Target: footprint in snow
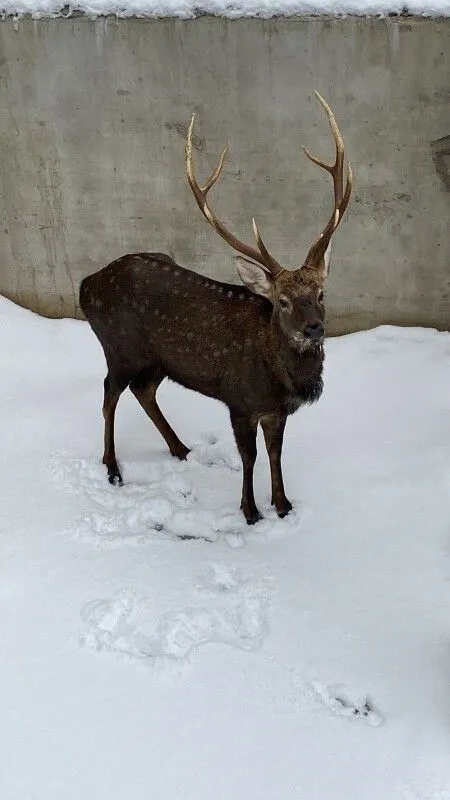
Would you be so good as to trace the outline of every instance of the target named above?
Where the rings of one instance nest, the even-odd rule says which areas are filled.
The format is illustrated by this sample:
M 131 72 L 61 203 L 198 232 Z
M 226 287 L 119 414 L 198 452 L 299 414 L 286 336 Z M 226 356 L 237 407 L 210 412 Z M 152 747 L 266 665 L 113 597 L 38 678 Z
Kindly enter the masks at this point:
M 208 564 L 206 572 L 200 576 L 196 587 L 198 591 L 213 595 L 218 593 L 223 594 L 227 593 L 230 594 L 241 591 L 246 584 L 251 583 L 252 578 L 248 576 L 239 568 L 233 566 L 226 562 L 212 562 Z
M 111 599 L 96 599 L 82 608 L 81 615 L 84 627 L 79 640 L 81 644 L 92 649 L 112 652 L 155 663 L 163 658 L 181 661 L 187 658 L 191 652 L 208 644 L 224 644 L 244 650 L 254 650 L 259 648 L 268 630 L 268 610 L 271 599 L 271 583 L 267 576 L 260 578 L 240 575 L 237 571 L 227 569 L 226 565 L 213 564 L 200 580 L 200 586 L 215 590 L 215 602 L 209 598 L 208 606 L 194 605 L 165 613 L 159 618 L 155 615 L 154 600 L 137 598 L 127 593 L 122 593 Z M 232 591 L 222 591 L 218 588 L 228 585 Z
M 225 468 L 234 472 L 239 472 L 241 469 L 241 462 L 237 452 L 232 451 L 232 449 L 222 446 L 215 437 L 210 437 L 206 442 L 200 442 L 194 445 L 187 459 L 188 463 L 192 461 L 207 467 Z
M 56 481 L 65 489 L 80 496 L 85 510 L 81 517 L 71 523 L 68 532 L 82 538 L 111 546 L 141 543 L 157 539 L 200 540 L 212 542 L 222 538 L 230 548 L 242 547 L 248 541 L 277 539 L 296 533 L 308 511 L 305 507 L 295 509 L 281 521 L 268 501 L 262 507 L 264 519 L 251 529 L 234 503 L 229 506 L 212 508 L 197 496 L 195 465 L 212 465 L 218 470 L 225 468 L 232 471 L 240 471 L 241 467 L 238 456 L 220 445 L 210 437 L 209 441 L 201 443 L 188 457 L 192 460 L 191 471 L 186 463 L 181 464 L 168 457 L 153 463 L 124 463 L 125 473 L 129 477 L 123 488 L 111 487 L 105 480 L 104 466 L 95 459 L 76 459 L 66 453 L 58 453 L 50 459 L 47 465 Z
M 359 696 L 348 691 L 344 684 L 334 684 L 326 686 L 318 682 L 313 682 L 311 685 L 312 690 L 319 699 L 338 716 L 344 716 L 362 720 L 372 726 L 378 726 L 382 724 L 384 720 L 381 714 L 376 708 L 370 698 L 366 695 Z

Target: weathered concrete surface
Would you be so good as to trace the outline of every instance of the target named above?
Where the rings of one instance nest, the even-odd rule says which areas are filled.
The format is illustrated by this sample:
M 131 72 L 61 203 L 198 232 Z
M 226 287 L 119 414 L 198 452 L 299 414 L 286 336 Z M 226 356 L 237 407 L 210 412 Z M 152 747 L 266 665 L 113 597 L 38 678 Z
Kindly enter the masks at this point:
M 209 171 L 225 141 L 230 140 L 230 156 L 222 182 L 214 191 L 214 206 L 238 236 L 251 238 L 251 215 L 255 215 L 269 248 L 287 267 L 301 264 L 305 251 L 328 217 L 332 195 L 328 177 L 301 154 L 301 143 L 324 155 L 330 152 L 330 136 L 323 113 L 311 93 L 317 87 L 337 112 L 355 173 L 355 192 L 346 221 L 337 234 L 328 293 L 330 332 L 350 331 L 384 322 L 450 328 L 450 20 L 227 20 L 207 17 L 191 22 L 172 20 L 21 20 L 16 31 L 11 20 L 0 23 L 0 110 L 1 160 L 0 293 L 47 315 L 76 315 L 76 298 L 80 278 L 127 251 L 168 251 L 182 264 L 211 275 L 238 282 L 231 251 L 204 222 L 187 187 L 184 175 L 183 154 L 185 132 L 192 110 L 197 111 L 197 171 L 202 175 Z

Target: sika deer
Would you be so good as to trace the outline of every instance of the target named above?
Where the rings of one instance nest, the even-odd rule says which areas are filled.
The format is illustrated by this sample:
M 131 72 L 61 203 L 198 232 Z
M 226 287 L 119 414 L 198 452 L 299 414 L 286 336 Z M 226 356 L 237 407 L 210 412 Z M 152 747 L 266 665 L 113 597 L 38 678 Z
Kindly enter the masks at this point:
M 185 151 L 186 176 L 200 210 L 219 235 L 245 258 L 237 258 L 237 268 L 244 288 L 205 278 L 176 264 L 167 254 L 145 253 L 125 255 L 82 281 L 80 291 L 80 305 L 105 352 L 108 371 L 104 384 L 105 449 L 103 459 L 111 483 L 123 484 L 114 447 L 114 421 L 116 406 L 122 392 L 128 387 L 161 433 L 173 455 L 184 460 L 189 452 L 166 420 L 156 401 L 156 390 L 165 377 L 226 404 L 243 465 L 243 479 L 241 508 L 249 525 L 262 519 L 254 500 L 253 483 L 257 426 L 261 424 L 270 461 L 273 503 L 280 518 L 292 509 L 284 489 L 281 465 L 282 442 L 287 417 L 303 405 L 318 401 L 322 391 L 324 323 L 323 285 L 329 271 L 329 243 L 347 208 L 352 188 L 352 172 L 349 164 L 344 191 L 344 144 L 333 113 L 321 96 L 316 94 L 327 115 L 336 146 L 335 164 L 328 165 L 304 150 L 309 159 L 332 174 L 334 189 L 334 208 L 328 223 L 309 251 L 302 267 L 293 271 L 286 270 L 268 253 L 253 219 L 257 248 L 245 244 L 230 233 L 209 207 L 206 196 L 220 176 L 228 147 L 223 150 L 216 168 L 203 186 L 198 185 L 192 166 L 193 116 L 190 124 Z

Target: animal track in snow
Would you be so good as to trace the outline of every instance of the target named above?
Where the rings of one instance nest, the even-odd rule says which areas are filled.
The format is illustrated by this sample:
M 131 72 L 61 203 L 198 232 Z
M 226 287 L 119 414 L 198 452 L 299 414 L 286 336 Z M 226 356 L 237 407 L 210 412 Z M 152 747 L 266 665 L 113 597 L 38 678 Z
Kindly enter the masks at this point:
M 368 724 L 372 726 L 378 726 L 382 724 L 384 720 L 381 714 L 375 707 L 371 699 L 366 695 L 361 696 L 348 691 L 344 684 L 334 684 L 327 686 L 315 681 L 311 685 L 312 690 L 322 703 L 332 710 L 336 715 L 350 717 L 363 720 Z
M 226 565 L 212 565 L 200 581 L 200 588 L 210 588 L 216 600 L 208 599 L 208 606 L 195 605 L 163 614 L 160 618 L 156 618 L 152 599 L 136 599 L 132 594 L 122 593 L 111 599 L 101 599 L 90 602 L 80 611 L 84 626 L 79 643 L 90 648 L 118 653 L 140 660 L 156 661 L 165 658 L 181 661 L 187 658 L 191 652 L 210 643 L 225 644 L 244 650 L 255 650 L 260 646 L 267 631 L 267 616 L 271 598 L 270 580 L 265 576 L 261 578 L 245 576 L 238 572 L 230 571 Z M 232 592 L 223 591 L 218 588 L 226 584 L 232 586 Z
M 262 540 L 282 537 L 296 531 L 303 518 L 304 510 L 295 510 L 283 520 L 279 520 L 273 508 L 267 506 L 262 508 L 265 519 L 252 528 L 247 525 L 243 516 L 235 505 L 239 496 L 240 480 L 238 475 L 234 476 L 233 458 L 224 457 L 225 449 L 215 444 L 202 443 L 199 447 L 199 458 L 196 450 L 187 462 L 179 462 L 169 456 L 158 454 L 156 458 L 147 462 L 122 463 L 126 482 L 122 488 L 110 486 L 107 481 L 104 466 L 94 459 L 75 459 L 65 453 L 59 453 L 46 462 L 54 478 L 63 489 L 79 496 L 82 515 L 70 525 L 69 532 L 98 543 L 113 545 L 177 538 L 182 540 L 201 539 L 212 542 L 222 537 L 230 547 L 241 547 L 246 539 Z M 230 512 L 230 498 L 226 493 L 230 486 L 233 480 L 233 508 Z M 198 497 L 194 486 L 199 486 L 202 497 Z M 213 472 L 205 464 L 215 463 Z
M 211 562 L 207 567 L 207 571 L 199 577 L 199 581 L 196 587 L 198 591 L 214 595 L 218 593 L 232 593 L 241 590 L 246 583 L 250 580 L 240 569 L 225 562 Z
M 450 789 L 448 788 L 448 784 L 444 787 L 439 779 L 436 779 L 436 775 L 431 774 L 422 779 L 423 788 L 419 788 L 416 786 L 409 786 L 405 785 L 401 787 L 402 794 L 401 795 L 402 800 L 450 800 Z
M 193 461 L 208 467 L 212 467 L 225 468 L 234 472 L 240 472 L 241 468 L 241 463 L 237 453 L 233 453 L 221 446 L 219 442 L 213 437 L 209 437 L 207 442 L 201 442 L 194 446 L 188 456 L 188 463 Z

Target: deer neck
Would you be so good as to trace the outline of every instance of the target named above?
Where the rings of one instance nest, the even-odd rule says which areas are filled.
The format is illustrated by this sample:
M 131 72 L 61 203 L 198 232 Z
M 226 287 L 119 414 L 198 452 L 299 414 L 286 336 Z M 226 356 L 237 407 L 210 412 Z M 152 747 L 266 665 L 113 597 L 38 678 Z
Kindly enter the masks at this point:
M 319 398 L 322 390 L 322 376 L 324 357 L 323 344 L 316 347 L 308 347 L 303 350 L 296 349 L 291 346 L 277 325 L 272 323 L 270 327 L 270 360 L 278 378 L 286 388 L 289 394 L 306 402 L 313 402 Z

